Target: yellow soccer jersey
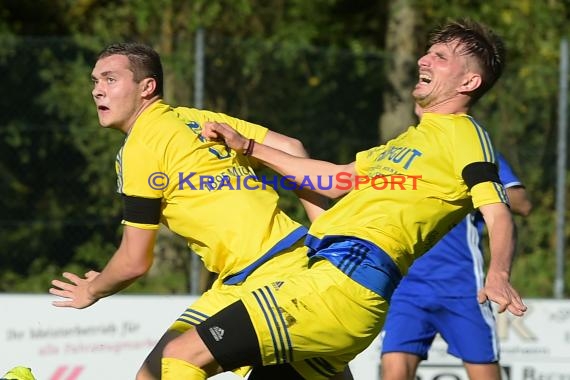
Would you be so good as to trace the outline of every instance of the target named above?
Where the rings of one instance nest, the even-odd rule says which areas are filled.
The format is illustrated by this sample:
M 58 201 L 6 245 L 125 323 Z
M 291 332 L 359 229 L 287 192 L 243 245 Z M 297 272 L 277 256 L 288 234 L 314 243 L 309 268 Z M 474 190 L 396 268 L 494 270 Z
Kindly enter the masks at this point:
M 425 252 L 474 208 L 493 203 L 508 203 L 502 184 L 488 181 L 476 184 L 470 190 L 463 178 L 463 170 L 474 162 L 495 163 L 495 154 L 486 131 L 467 115 L 445 115 L 425 113 L 418 126 L 409 128 L 406 132 L 382 146 L 358 153 L 356 157 L 356 172 L 364 179 L 333 207 L 313 222 L 308 234 L 320 239 L 326 236 L 352 236 L 373 242 L 391 256 L 402 273 L 406 273 L 413 260 Z
M 225 122 L 237 129 L 242 134 L 259 142 L 263 142 L 268 129 L 222 114 L 187 108 L 174 110 L 169 106 L 159 101 L 145 110 L 136 121 L 117 157 L 118 191 L 132 203 L 132 199 L 157 201 L 161 210 L 160 221 L 177 234 L 187 239 L 191 249 L 200 255 L 207 269 L 220 275 L 220 279 L 246 268 L 274 247 L 286 248 L 303 236 L 298 234 L 301 226 L 286 215 L 277 206 L 278 196 L 272 187 L 263 187 L 257 180 L 248 158 L 229 149 L 220 143 L 207 141 L 200 135 L 202 124 L 207 121 Z M 131 207 L 134 211 L 125 216 L 123 223 L 140 228 L 158 229 L 158 220 L 141 217 L 140 207 Z

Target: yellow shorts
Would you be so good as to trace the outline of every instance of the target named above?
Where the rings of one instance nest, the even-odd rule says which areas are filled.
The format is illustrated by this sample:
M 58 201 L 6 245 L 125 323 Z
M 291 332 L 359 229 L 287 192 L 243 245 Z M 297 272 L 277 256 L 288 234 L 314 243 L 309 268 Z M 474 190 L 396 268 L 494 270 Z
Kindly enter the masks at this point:
M 368 347 L 379 333 L 383 325 L 388 308 L 388 304 L 383 298 L 349 278 L 327 260 L 321 260 L 312 265 L 310 269 L 291 276 L 275 276 L 272 282 L 242 298 L 251 318 L 257 333 L 264 365 L 289 363 L 307 379 L 327 379 L 343 370 L 356 355 Z
M 174 330 L 180 332 L 184 332 L 226 307 L 235 302 L 247 294 L 263 285 L 283 276 L 283 274 L 296 274 L 307 270 L 308 263 L 307 250 L 301 239 L 297 244 L 290 249 L 281 253 L 265 263 L 258 268 L 243 282 L 237 285 L 224 285 L 220 279 L 217 279 L 209 290 L 202 294 L 194 303 L 190 305 L 180 317 L 171 326 L 168 330 Z
M 201 295 L 198 299 L 186 309 L 178 319 L 170 326 L 169 330 L 173 330 L 182 333 L 194 327 L 219 311 L 242 298 L 245 295 L 277 278 L 281 278 L 285 274 L 292 275 L 308 270 L 308 264 L 307 249 L 303 244 L 302 238 L 291 249 L 284 251 L 259 267 L 243 282 L 237 285 L 224 285 L 220 279 L 217 279 L 209 290 Z M 232 371 L 238 375 L 245 376 L 251 367 L 243 367 Z

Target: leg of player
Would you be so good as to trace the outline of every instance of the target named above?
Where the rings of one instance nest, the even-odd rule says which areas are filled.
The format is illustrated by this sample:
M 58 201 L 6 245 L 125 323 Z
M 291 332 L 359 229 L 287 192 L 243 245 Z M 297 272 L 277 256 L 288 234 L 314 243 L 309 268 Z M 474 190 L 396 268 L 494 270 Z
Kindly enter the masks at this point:
M 464 365 L 470 380 L 500 380 L 501 378 L 500 367 L 498 363 L 481 364 L 477 364 L 464 362 Z
M 381 380 L 414 380 L 417 369 L 421 359 L 420 357 L 412 354 L 400 352 L 391 352 L 382 354 L 381 365 Z
M 196 329 L 191 329 L 182 334 L 175 339 L 167 343 L 164 349 L 161 364 L 161 380 L 167 380 L 184 379 L 201 380 L 217 373 L 218 366 L 213 356 L 196 331 Z
M 181 334 L 182 333 L 172 330 L 165 333 L 147 357 L 143 363 L 136 376 L 136 380 L 159 380 L 161 372 L 161 360 L 163 351 L 166 344 Z
M 207 319 L 197 326 L 183 333 L 165 345 L 162 357 L 161 376 L 162 380 L 177 380 L 182 379 L 201 380 L 218 373 L 222 370 L 233 370 L 248 364 L 254 366 L 262 366 L 261 355 L 256 333 L 247 311 L 243 303 L 238 301 L 219 312 L 212 317 Z M 216 357 L 208 347 L 212 347 Z
M 168 330 L 161 338 L 144 361 L 136 376 L 136 380 L 161 380 L 161 362 L 164 350 L 167 344 L 184 333 L 174 330 Z M 242 367 L 244 368 L 234 369 L 234 373 L 239 376 L 245 376 L 249 371 L 249 367 Z M 214 374 L 221 373 L 222 371 L 221 367 L 212 364 L 212 368 L 207 372 L 210 374 Z M 342 380 L 352 380 L 352 378 L 345 378 Z

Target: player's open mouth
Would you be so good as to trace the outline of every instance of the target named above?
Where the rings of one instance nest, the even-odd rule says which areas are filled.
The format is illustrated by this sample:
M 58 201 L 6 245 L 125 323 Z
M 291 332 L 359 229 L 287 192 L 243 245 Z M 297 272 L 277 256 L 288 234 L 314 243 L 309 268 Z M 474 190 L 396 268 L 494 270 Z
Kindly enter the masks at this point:
M 432 79 L 430 75 L 423 73 L 422 72 L 419 76 L 419 83 L 422 84 L 427 84 L 431 83 Z

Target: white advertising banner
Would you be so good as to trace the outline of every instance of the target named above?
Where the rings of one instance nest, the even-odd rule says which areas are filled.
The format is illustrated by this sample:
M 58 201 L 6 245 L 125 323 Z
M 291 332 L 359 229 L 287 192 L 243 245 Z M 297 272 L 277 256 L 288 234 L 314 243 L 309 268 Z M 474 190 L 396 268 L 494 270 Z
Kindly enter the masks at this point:
M 56 297 L 45 295 L 5 294 L 0 296 L 0 375 L 15 366 L 29 366 L 38 380 L 48 380 L 133 379 L 141 363 L 164 331 L 195 298 L 190 296 L 144 296 L 116 295 L 102 300 L 88 309 L 80 310 L 53 307 L 51 303 Z M 570 380 L 570 300 L 561 301 L 532 299 L 526 300 L 529 310 L 523 318 L 517 318 L 505 313 L 498 316 L 497 320 L 501 343 L 504 380 Z M 446 354 L 446 343 L 436 338 L 428 360 L 419 367 L 418 380 L 467 380 L 460 361 Z M 380 339 L 376 339 L 373 344 L 350 364 L 355 380 L 379 380 Z M 221 374 L 213 378 L 217 380 L 234 380 L 240 378 L 232 374 Z
M 134 379 L 140 365 L 161 335 L 195 298 L 190 296 L 140 296 L 118 295 L 103 299 L 92 306 L 81 310 L 53 307 L 50 302 L 58 298 L 48 295 L 29 295 L 11 294 L 0 296 L 0 376 L 16 365 L 30 367 L 37 380 L 85 380 L 106 379 L 113 380 Z M 240 379 L 232 374 L 222 374 L 214 379 Z

